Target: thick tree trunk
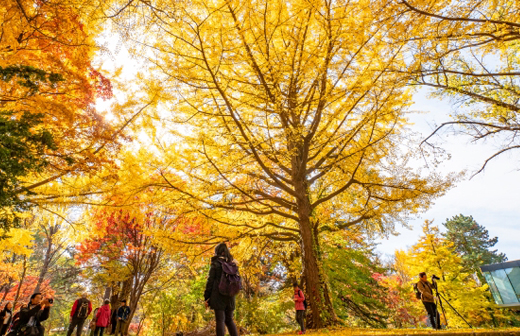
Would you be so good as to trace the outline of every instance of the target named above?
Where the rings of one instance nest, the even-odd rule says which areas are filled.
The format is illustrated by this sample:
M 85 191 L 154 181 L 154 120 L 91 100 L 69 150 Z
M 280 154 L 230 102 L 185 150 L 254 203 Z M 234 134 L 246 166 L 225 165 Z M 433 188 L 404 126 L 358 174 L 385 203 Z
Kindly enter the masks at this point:
M 119 287 L 118 283 L 112 283 L 111 286 L 111 292 L 110 303 L 112 310 L 117 309 L 119 302 L 119 294 L 121 290 L 120 285 Z
M 311 205 L 305 189 L 296 187 L 296 191 L 302 196 L 298 202 L 298 211 L 299 223 L 301 234 L 302 264 L 304 269 L 303 272 L 305 279 L 306 298 L 310 306 L 311 316 L 311 321 L 310 326 L 313 328 L 322 328 L 334 324 L 337 320 L 331 300 L 327 282 L 321 266 L 321 261 L 317 230 L 314 229 L 311 218 L 312 214 Z M 301 187 L 305 187 L 304 182 Z

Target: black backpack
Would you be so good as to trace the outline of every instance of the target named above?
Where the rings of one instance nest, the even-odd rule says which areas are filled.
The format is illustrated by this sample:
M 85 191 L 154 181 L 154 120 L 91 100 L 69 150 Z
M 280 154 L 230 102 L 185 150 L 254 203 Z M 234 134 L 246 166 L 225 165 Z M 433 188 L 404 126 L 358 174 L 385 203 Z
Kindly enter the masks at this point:
M 238 271 L 238 267 L 235 263 L 231 262 L 227 262 L 222 260 L 219 260 L 222 266 L 222 273 L 218 288 L 221 295 L 234 297 L 242 288 L 242 283 L 241 278 Z
M 81 299 L 81 300 L 78 301 L 77 312 L 76 316 L 79 318 L 84 319 L 82 318 L 87 318 L 88 314 L 89 302 L 90 301 Z
M 414 283 L 413 285 L 413 289 L 415 293 L 416 299 L 420 300 L 422 299 L 422 295 L 420 291 L 419 292 L 417 285 L 418 287 L 418 283 Z
M 303 302 L 305 310 L 307 310 L 308 304 L 306 299 L 305 298 Z M 302 292 L 303 291 L 299 290 L 298 295 L 301 297 Z

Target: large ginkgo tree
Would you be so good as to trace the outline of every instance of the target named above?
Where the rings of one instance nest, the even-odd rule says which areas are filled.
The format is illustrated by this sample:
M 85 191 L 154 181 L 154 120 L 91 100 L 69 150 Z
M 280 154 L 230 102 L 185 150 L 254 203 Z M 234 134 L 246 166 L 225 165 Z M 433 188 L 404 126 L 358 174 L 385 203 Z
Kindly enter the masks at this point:
M 166 164 L 158 167 L 163 179 L 152 184 L 183 194 L 191 199 L 191 205 L 214 222 L 215 242 L 224 239 L 223 228 L 230 227 L 239 232 L 234 238 L 260 235 L 279 241 L 295 241 L 301 248 L 302 277 L 312 312 L 312 324 L 319 328 L 336 320 L 329 287 L 322 265 L 323 252 L 320 246 L 320 235 L 325 232 L 347 229 L 355 225 L 364 225 L 369 232 L 388 233 L 408 215 L 425 208 L 451 184 L 449 180 L 408 168 L 406 115 L 410 100 L 404 76 L 390 69 L 405 65 L 403 36 L 409 27 L 400 19 L 400 7 L 376 1 L 289 1 L 267 0 L 245 2 L 215 0 L 149 4 L 128 2 L 113 12 L 129 41 L 137 42 L 134 50 L 147 57 L 152 66 L 142 81 L 160 99 L 155 120 L 162 121 L 161 130 L 171 126 L 171 136 L 156 139 Z M 184 184 L 171 183 L 169 177 L 172 173 L 183 178 Z

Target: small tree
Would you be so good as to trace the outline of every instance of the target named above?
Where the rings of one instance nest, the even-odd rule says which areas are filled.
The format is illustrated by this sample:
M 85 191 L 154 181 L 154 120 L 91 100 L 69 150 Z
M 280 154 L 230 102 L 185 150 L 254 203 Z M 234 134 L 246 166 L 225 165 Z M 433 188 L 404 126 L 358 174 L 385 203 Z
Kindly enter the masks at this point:
M 87 239 L 78 246 L 79 251 L 78 263 L 89 266 L 90 270 L 86 276 L 92 276 L 94 281 L 101 282 L 104 286 L 118 280 L 124 285 L 118 299 L 129 299 L 128 303 L 131 310 L 129 321 L 131 321 L 137 310 L 139 301 L 147 285 L 154 275 L 164 264 L 164 251 L 146 231 L 156 227 L 164 227 L 169 221 L 168 217 L 155 215 L 152 210 L 146 211 L 123 209 L 98 209 L 93 218 L 92 232 Z

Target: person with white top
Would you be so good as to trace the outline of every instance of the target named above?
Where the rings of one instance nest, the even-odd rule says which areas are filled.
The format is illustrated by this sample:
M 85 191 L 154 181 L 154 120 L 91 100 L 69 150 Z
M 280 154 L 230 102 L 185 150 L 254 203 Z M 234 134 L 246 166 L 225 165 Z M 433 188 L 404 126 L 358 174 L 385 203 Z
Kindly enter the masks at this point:
M 6 333 L 8 329 L 12 319 L 12 312 L 13 304 L 10 302 L 8 302 L 0 313 L 0 336 L 4 336 Z

